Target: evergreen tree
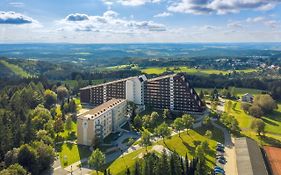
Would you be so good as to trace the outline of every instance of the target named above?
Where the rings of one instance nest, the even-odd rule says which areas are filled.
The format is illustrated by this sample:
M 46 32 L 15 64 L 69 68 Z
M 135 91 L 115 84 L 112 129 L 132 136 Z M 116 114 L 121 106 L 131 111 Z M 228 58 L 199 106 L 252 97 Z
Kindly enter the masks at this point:
M 130 174 L 130 170 L 131 169 L 127 168 L 126 173 L 126 175 L 130 175 L 131 173 Z
M 134 175 L 141 175 L 141 171 L 139 162 L 137 161 L 135 162 Z
M 188 157 L 186 152 L 185 157 L 185 175 L 189 175 L 189 162 Z

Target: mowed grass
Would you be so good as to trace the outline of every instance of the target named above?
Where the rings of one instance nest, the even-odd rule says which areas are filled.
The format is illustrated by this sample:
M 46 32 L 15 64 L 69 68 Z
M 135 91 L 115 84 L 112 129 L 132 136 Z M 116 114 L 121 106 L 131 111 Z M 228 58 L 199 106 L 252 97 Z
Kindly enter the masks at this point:
M 76 140 L 77 134 L 77 123 L 73 121 L 72 122 L 72 129 L 73 130 L 69 131 L 65 129 L 64 130 L 65 131 L 58 134 L 58 135 L 62 137 L 66 140 Z M 65 124 L 64 123 L 64 128 L 65 128 Z
M 191 68 L 184 66 L 179 66 L 181 67 L 176 67 L 176 69 L 173 67 L 152 67 L 141 69 L 142 72 L 148 74 L 161 74 L 167 71 L 172 71 L 177 73 L 178 72 L 185 72 L 191 74 L 203 75 L 216 74 L 224 74 L 224 75 L 229 73 L 233 71 L 220 70 L 210 69 L 199 69 Z M 257 71 L 254 69 L 246 69 L 244 70 L 236 70 L 236 72 L 242 72 L 247 73 Z
M 178 134 L 170 138 L 172 139 L 165 139 L 165 144 L 163 140 L 159 141 L 158 144 L 160 144 L 166 147 L 170 150 L 172 151 L 176 151 L 179 155 L 184 156 L 185 156 L 186 153 L 189 159 L 190 159 L 194 158 L 195 154 L 195 150 L 198 144 L 203 141 L 208 141 L 211 151 L 206 153 L 205 156 L 207 160 L 207 164 L 210 169 L 215 165 L 215 147 L 217 142 L 215 140 L 211 140 L 205 137 L 194 130 L 190 130 L 189 129 L 188 134 L 185 132 L 181 133 L 180 138 Z
M 61 163 L 62 166 L 65 167 L 74 163 L 81 160 L 81 159 L 86 158 L 90 156 L 91 152 L 87 146 L 83 146 L 71 143 L 64 143 L 62 144 L 57 144 L 56 147 L 56 152 L 58 152 Z M 66 157 L 66 161 L 65 159 Z
M 245 113 L 241 108 L 241 102 L 234 102 L 233 100 L 232 104 L 233 103 L 230 113 L 233 116 L 238 120 L 239 126 L 242 131 L 241 132 L 242 134 L 252 138 L 262 145 L 277 145 L 281 146 L 281 104 L 279 101 L 278 105 L 278 109 L 273 112 L 262 117 L 262 119 L 265 123 L 266 125 L 265 127 L 266 137 L 260 138 L 262 137 L 257 136 L 255 132 L 251 129 L 251 124 L 252 122 L 255 118 Z
M 203 128 L 199 128 L 195 130 L 189 130 L 187 135 L 187 132 L 182 132 L 180 138 L 178 134 L 177 134 L 168 139 L 165 139 L 165 143 L 161 140 L 148 147 L 148 151 L 150 151 L 154 145 L 162 145 L 172 151 L 175 151 L 180 155 L 184 157 L 186 153 L 187 154 L 189 159 L 192 159 L 195 155 L 195 150 L 197 145 L 201 142 L 205 140 L 207 140 L 211 149 L 211 151 L 207 153 L 206 154 L 207 164 L 209 168 L 213 168 L 215 164 L 215 148 L 217 141 L 223 142 L 224 141 L 223 134 L 221 131 L 215 129 L 211 129 L 213 133 L 214 137 L 211 139 L 206 138 L 204 135 L 206 130 Z M 125 174 L 126 168 L 127 167 L 131 168 L 130 169 L 132 173 L 133 172 L 135 161 L 139 159 L 140 156 L 146 152 L 145 148 L 140 148 L 142 149 L 137 150 L 122 157 L 120 157 L 114 161 L 112 163 L 108 164 L 107 169 L 110 169 L 110 172 L 115 175 L 121 175 Z
M 14 64 L 12 64 L 4 60 L 0 60 L 0 64 L 2 64 L 8 68 L 15 74 L 23 78 L 33 77 L 30 75 L 30 74 L 25 71 L 20 67 Z

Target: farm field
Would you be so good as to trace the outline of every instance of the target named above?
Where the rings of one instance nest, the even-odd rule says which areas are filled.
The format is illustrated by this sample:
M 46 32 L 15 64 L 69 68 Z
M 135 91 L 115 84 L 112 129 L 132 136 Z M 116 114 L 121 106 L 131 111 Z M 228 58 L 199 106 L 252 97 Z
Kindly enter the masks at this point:
M 175 67 L 153 67 L 141 69 L 142 72 L 148 74 L 161 74 L 167 71 L 172 71 L 177 73 L 178 72 L 185 72 L 191 74 L 205 75 L 214 74 L 225 74 L 223 75 L 230 73 L 231 71 L 222 70 L 206 69 L 201 69 L 189 68 L 185 66 L 180 66 L 182 67 L 173 68 Z M 243 72 L 247 73 L 257 71 L 254 69 L 246 69 L 244 70 L 235 70 L 238 72 Z

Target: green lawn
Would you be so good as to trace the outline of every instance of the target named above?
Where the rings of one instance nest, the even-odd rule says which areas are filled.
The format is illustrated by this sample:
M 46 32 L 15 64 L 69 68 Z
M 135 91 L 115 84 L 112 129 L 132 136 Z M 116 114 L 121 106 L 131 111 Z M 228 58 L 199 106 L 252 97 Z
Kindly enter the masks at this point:
M 215 163 L 215 159 L 214 157 L 215 153 L 214 148 L 215 150 L 216 142 L 218 141 L 222 142 L 224 141 L 222 132 L 215 129 L 211 129 L 213 133 L 214 137 L 212 140 L 209 139 L 203 136 L 205 133 L 205 129 L 201 128 L 197 129 L 188 131 L 189 135 L 188 136 L 186 132 L 181 133 L 181 138 L 177 135 L 175 135 L 169 139 L 165 139 L 165 144 L 162 140 L 155 143 L 152 145 L 162 145 L 167 148 L 171 150 L 175 150 L 176 152 L 182 156 L 185 156 L 186 152 L 190 160 L 194 157 L 196 146 L 201 141 L 207 140 L 208 141 L 211 148 L 211 151 L 206 154 L 207 161 L 208 163 L 208 167 L 211 168 L 213 167 Z M 110 169 L 111 173 L 115 175 L 121 175 L 125 174 L 126 168 L 127 167 L 133 169 L 135 161 L 138 159 L 138 156 L 145 153 L 145 148 L 143 148 L 138 150 L 117 159 L 110 164 L 109 164 L 107 168 Z M 149 146 L 147 150 L 151 150 L 152 146 Z
M 166 147 L 171 150 L 175 150 L 176 152 L 182 156 L 185 156 L 186 152 L 190 160 L 192 158 L 195 156 L 195 151 L 197 144 L 202 141 L 207 140 L 211 149 L 211 152 L 209 152 L 206 154 L 207 164 L 209 168 L 212 168 L 215 164 L 215 150 L 216 142 L 215 140 L 211 140 L 205 137 L 199 133 L 194 130 L 190 130 L 187 135 L 187 132 L 181 133 L 181 137 L 180 137 L 177 135 L 174 136 L 170 138 L 172 139 L 167 139 L 166 138 L 165 143 L 163 141 L 159 141 L 158 144 L 160 144 Z
M 65 167 L 78 161 L 82 159 L 90 156 L 91 152 L 88 148 L 89 147 L 74 144 L 70 143 L 66 143 L 62 144 L 57 144 L 56 147 L 56 152 L 58 152 L 61 163 L 62 166 Z M 64 159 L 66 155 L 66 162 Z
M 76 140 L 77 132 L 77 124 L 76 122 L 72 122 L 72 130 L 71 132 L 64 129 L 64 132 L 60 133 L 59 132 L 59 136 L 63 137 L 65 140 Z M 65 124 L 64 125 L 65 127 Z
M 227 74 L 231 72 L 231 71 L 220 70 L 208 69 L 201 69 L 189 68 L 185 66 L 181 66 L 174 69 L 174 67 L 152 67 L 141 69 L 142 72 L 148 74 L 161 74 L 167 71 L 168 70 L 176 72 L 185 72 L 191 74 L 205 75 L 214 74 Z M 237 70 L 237 72 L 243 72 L 247 73 L 257 71 L 254 69 L 246 69 L 244 70 Z
M 266 137 L 261 138 L 257 136 L 255 132 L 250 128 L 251 123 L 255 118 L 245 113 L 241 108 L 241 102 L 234 102 L 233 100 L 233 106 L 236 106 L 231 109 L 230 114 L 232 115 L 238 120 L 239 126 L 242 131 L 241 133 L 256 140 L 259 143 L 263 145 L 281 145 L 281 103 L 278 103 L 278 109 L 276 110 L 271 114 L 266 115 L 262 117 L 262 118 L 266 125 L 265 129 L 266 133 Z
M 12 64 L 4 60 L 0 60 L 0 64 L 2 64 L 8 68 L 15 74 L 21 77 L 26 78 L 31 77 L 31 75 L 25 71 L 20 67 L 14 64 Z

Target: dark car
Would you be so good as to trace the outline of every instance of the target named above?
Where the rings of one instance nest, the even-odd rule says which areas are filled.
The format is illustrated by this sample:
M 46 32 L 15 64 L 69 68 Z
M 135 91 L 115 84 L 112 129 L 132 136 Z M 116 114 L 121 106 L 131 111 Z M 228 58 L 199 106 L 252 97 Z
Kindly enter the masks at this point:
M 225 175 L 225 172 L 222 170 L 216 169 L 218 170 L 214 170 L 214 174 L 220 174 Z
M 215 165 L 214 170 L 217 169 L 219 169 L 223 171 L 224 171 L 224 169 L 218 166 L 216 166 Z
M 223 144 L 219 143 L 217 143 L 217 147 L 223 147 L 224 149 L 225 146 Z
M 222 164 L 226 164 L 227 162 L 227 161 L 222 159 L 218 159 L 218 162 Z
M 218 147 L 217 149 L 216 147 L 216 151 L 218 151 L 224 153 L 225 152 L 223 148 Z
M 226 158 L 222 156 L 220 156 L 216 157 L 217 161 L 219 159 L 225 160 L 226 162 Z

